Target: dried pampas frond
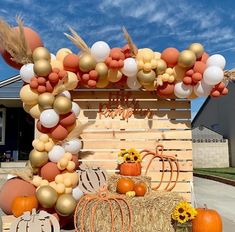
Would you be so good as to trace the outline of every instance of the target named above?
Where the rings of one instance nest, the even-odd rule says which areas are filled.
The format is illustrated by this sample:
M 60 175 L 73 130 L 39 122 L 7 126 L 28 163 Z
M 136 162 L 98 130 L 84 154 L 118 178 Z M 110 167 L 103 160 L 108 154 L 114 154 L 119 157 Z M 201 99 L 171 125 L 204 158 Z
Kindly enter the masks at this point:
M 136 57 L 137 53 L 138 53 L 138 49 L 134 43 L 126 28 L 124 27 L 122 28 L 124 35 L 124 36 L 130 48 L 132 57 Z
M 31 63 L 33 61 L 32 58 L 32 53 L 28 46 L 25 38 L 23 24 L 23 20 L 19 17 L 17 17 L 16 20 L 19 28 L 19 32 L 18 32 L 12 28 L 9 24 L 2 19 L 0 19 L 0 46 L 6 50 L 12 57 L 12 60 L 16 62 L 16 63 L 23 64 Z
M 235 81 L 235 70 L 233 69 L 231 70 L 225 70 L 224 73 L 224 79 L 230 81 Z
M 90 53 L 90 49 L 83 39 L 81 38 L 73 28 L 69 27 L 69 29 L 72 35 L 70 35 L 66 33 L 63 34 L 69 39 L 82 51 L 88 53 Z

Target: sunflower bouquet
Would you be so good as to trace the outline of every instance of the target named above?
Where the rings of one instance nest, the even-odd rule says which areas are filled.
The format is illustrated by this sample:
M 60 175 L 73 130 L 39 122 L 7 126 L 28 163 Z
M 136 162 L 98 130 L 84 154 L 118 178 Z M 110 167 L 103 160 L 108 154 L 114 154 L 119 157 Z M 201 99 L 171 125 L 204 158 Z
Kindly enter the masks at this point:
M 191 221 L 196 217 L 197 213 L 196 209 L 191 206 L 188 202 L 180 202 L 174 209 L 172 213 L 172 219 L 174 219 L 176 232 L 192 232 Z
M 132 148 L 131 148 L 127 150 L 122 150 L 122 151 L 118 153 L 118 164 L 127 163 L 138 163 L 142 161 L 142 159 L 141 155 L 136 149 Z

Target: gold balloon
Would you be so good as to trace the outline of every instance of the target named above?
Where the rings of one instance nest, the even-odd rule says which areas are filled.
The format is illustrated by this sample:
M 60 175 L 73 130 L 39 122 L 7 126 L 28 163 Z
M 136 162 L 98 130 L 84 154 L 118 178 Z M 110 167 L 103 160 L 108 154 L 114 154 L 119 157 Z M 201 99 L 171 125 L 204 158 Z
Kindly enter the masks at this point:
M 29 111 L 29 113 L 33 118 L 38 119 L 39 119 L 42 111 L 41 107 L 37 104 L 36 105 L 32 107 Z
M 58 196 L 56 191 L 50 186 L 49 185 L 45 185 L 45 186 L 38 187 L 40 188 L 36 191 L 36 196 L 41 206 L 45 208 L 52 208 L 55 204 L 57 200 Z
M 55 98 L 53 94 L 49 93 L 41 93 L 43 94 L 39 95 L 38 99 L 38 103 L 42 109 L 48 109 L 52 108 Z
M 157 82 L 156 81 L 152 82 L 152 83 L 148 85 L 144 85 L 143 88 L 149 91 L 153 91 L 156 90 L 157 86 Z
M 71 194 L 61 194 L 63 195 L 59 196 L 58 200 L 57 200 L 55 208 L 59 215 L 60 214 L 62 216 L 67 216 L 71 215 L 74 211 L 76 207 L 77 203 L 77 202 L 73 197 Z
M 108 72 L 108 68 L 105 63 L 97 63 L 96 67 L 95 68 L 95 69 L 97 72 L 99 76 L 99 77 L 103 77 L 107 76 Z
M 38 98 L 38 94 L 37 92 L 32 90 L 29 85 L 28 83 L 27 85 L 23 86 L 20 91 L 20 97 L 23 102 L 24 103 L 28 105 L 33 105 L 37 104 Z
M 173 69 L 174 73 L 173 75 L 174 75 L 176 80 L 178 81 L 182 81 L 185 75 L 187 69 L 184 68 L 178 65 L 176 65 Z
M 111 83 L 119 82 L 117 81 L 121 80 L 122 76 L 122 73 L 119 71 L 115 69 L 110 69 L 108 72 L 108 78 L 107 76 L 108 81 L 113 82 Z
M 47 48 L 43 47 L 39 47 L 34 50 L 32 55 L 33 57 L 34 62 L 39 61 L 37 60 L 42 60 L 42 59 L 50 61 L 51 60 L 51 56 L 50 53 Z
M 63 62 L 64 58 L 69 54 L 72 54 L 72 51 L 70 49 L 66 48 L 62 48 L 58 50 L 56 54 L 56 59 L 62 62 Z
M 109 84 L 109 79 L 108 81 L 107 77 L 102 77 L 104 78 L 99 78 L 99 79 L 96 85 L 97 88 L 104 88 L 108 86 Z
M 29 157 L 29 159 L 32 167 L 34 167 L 38 168 L 42 166 L 48 162 L 48 156 L 47 152 L 40 152 L 34 149 L 30 152 Z
M 196 57 L 199 58 L 203 55 L 204 51 L 204 48 L 202 44 L 198 43 L 192 43 L 189 47 L 188 49 L 195 53 Z
M 66 97 L 62 96 L 57 96 L 55 100 L 53 105 L 53 109 L 59 114 L 65 114 L 70 112 L 72 108 L 72 104 L 71 100 Z
M 137 74 L 138 81 L 142 84 L 140 85 L 144 85 L 144 86 L 153 84 L 154 81 L 156 77 L 156 73 L 152 70 L 148 72 L 146 72 L 142 70 L 140 70 Z
M 88 72 L 94 69 L 95 69 L 96 65 L 96 61 L 95 60 L 90 54 L 86 53 L 85 53 L 81 55 L 79 62 L 79 66 L 81 70 L 81 71 L 86 72 Z
M 51 60 L 50 64 L 51 64 L 52 69 L 57 68 L 60 70 L 64 70 L 64 68 L 63 63 L 59 60 Z
M 34 71 L 38 76 L 42 76 L 43 77 L 47 76 L 51 73 L 52 69 L 50 62 L 47 60 L 42 59 L 37 61 L 34 64 Z
M 183 67 L 185 68 L 189 68 L 193 66 L 196 61 L 196 57 L 195 53 L 190 50 L 185 50 L 181 52 L 178 59 L 178 64 Z
M 66 83 L 64 85 L 67 91 L 68 90 L 72 90 L 76 88 L 78 83 L 78 79 L 76 74 L 72 72 L 67 71 L 68 76 L 67 79 Z
M 167 66 L 166 62 L 162 59 L 158 59 L 157 62 L 156 66 L 157 65 L 156 71 L 158 75 L 163 74 L 167 68 Z
M 194 93 L 194 90 L 191 95 L 186 98 L 190 99 L 194 99 L 199 97 Z

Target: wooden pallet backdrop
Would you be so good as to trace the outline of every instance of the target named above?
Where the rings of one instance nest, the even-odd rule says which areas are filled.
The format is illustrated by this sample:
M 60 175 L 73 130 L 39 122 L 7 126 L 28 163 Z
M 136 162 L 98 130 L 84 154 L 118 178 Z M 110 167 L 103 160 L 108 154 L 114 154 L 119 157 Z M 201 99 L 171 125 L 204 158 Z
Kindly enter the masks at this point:
M 127 91 L 109 90 L 84 90 L 73 91 L 73 98 L 80 106 L 81 112 L 78 118 L 82 124 L 87 124 L 81 135 L 83 143 L 82 155 L 80 156 L 80 160 L 89 165 L 95 165 L 103 167 L 110 173 L 116 172 L 117 161 L 117 155 L 120 149 L 134 148 L 141 150 L 145 148 L 154 150 L 157 144 L 162 144 L 165 149 L 164 154 L 176 155 L 179 160 L 180 170 L 179 181 L 174 190 L 182 195 L 189 201 L 191 194 L 190 181 L 192 181 L 192 152 L 191 121 L 190 100 L 173 99 L 171 100 L 158 99 L 154 93 L 126 90 Z M 99 112 L 104 111 L 111 99 L 111 109 L 117 108 L 117 98 L 120 105 L 120 103 L 126 111 L 128 107 L 133 106 L 142 110 L 142 114 L 137 110 L 129 119 L 123 119 L 122 115 L 113 117 L 106 117 Z M 160 162 L 155 162 L 154 166 L 149 170 L 149 174 L 152 178 L 152 184 L 156 185 L 161 176 L 159 171 L 161 167 Z M 171 174 L 167 172 L 164 179 L 167 184 L 167 178 Z M 146 161 L 142 165 L 144 170 L 146 166 Z M 149 118 L 147 114 L 150 111 L 152 115 Z M 166 169 L 170 169 L 169 164 Z

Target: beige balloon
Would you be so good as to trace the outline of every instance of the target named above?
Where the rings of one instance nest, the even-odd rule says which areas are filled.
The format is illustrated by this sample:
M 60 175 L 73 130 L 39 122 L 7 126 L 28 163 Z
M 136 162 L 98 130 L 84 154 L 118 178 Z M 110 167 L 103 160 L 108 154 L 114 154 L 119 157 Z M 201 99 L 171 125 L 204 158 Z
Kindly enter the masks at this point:
M 190 50 L 185 50 L 181 52 L 178 59 L 178 64 L 183 67 L 185 68 L 189 68 L 193 66 L 196 61 L 196 57 L 195 53 Z
M 55 204 L 57 200 L 58 196 L 56 191 L 55 190 L 55 189 L 48 185 L 45 185 L 45 186 L 38 187 L 40 188 L 36 191 L 36 196 L 41 206 L 45 208 L 52 208 Z
M 108 68 L 106 64 L 104 63 L 97 63 L 97 64 L 95 68 L 95 69 L 97 72 L 100 78 L 101 77 L 102 79 L 102 77 L 106 77 L 108 73 Z
M 60 214 L 62 216 L 67 216 L 71 215 L 74 211 L 76 207 L 77 203 L 76 201 L 71 194 L 61 194 L 63 195 L 59 196 L 58 200 L 57 200 L 55 208 L 59 215 Z
M 195 53 L 196 57 L 199 58 L 203 55 L 204 51 L 204 48 L 202 44 L 198 43 L 192 43 L 189 47 L 188 49 Z
M 79 66 L 81 70 L 81 71 L 86 72 L 88 72 L 94 69 L 95 69 L 96 65 L 96 61 L 95 60 L 91 55 L 87 53 L 83 53 L 80 58 L 79 61 Z
M 99 79 L 96 85 L 97 88 L 104 88 L 108 86 L 109 84 L 109 79 L 108 81 L 107 77 L 102 77 L 104 78 L 99 78 Z
M 29 159 L 32 167 L 38 168 L 42 166 L 48 162 L 48 156 L 47 152 L 40 152 L 34 149 L 30 152 L 29 157 Z
M 66 48 L 62 48 L 58 50 L 56 54 L 56 59 L 62 62 L 63 62 L 64 58 L 69 54 L 72 54 L 72 51 L 70 49 Z
M 34 50 L 32 55 L 33 57 L 34 62 L 38 61 L 39 60 L 44 59 L 49 61 L 51 60 L 51 56 L 50 53 L 47 48 L 43 47 L 39 47 Z
M 78 79 L 76 74 L 72 72 L 67 72 L 68 74 L 67 80 L 65 84 L 64 85 L 66 89 L 67 90 L 72 90 L 76 88 L 78 83 Z
M 53 109 L 59 114 L 65 114 L 70 112 L 72 108 L 72 103 L 70 99 L 66 97 L 62 96 L 57 96 L 55 100 L 53 105 Z
M 25 112 L 29 113 L 30 110 L 33 106 L 34 105 L 30 105 L 23 103 L 23 108 Z
M 117 81 L 121 80 L 122 76 L 122 73 L 119 71 L 115 69 L 110 69 L 108 72 L 108 78 L 107 76 L 108 81 L 113 82 L 111 83 L 119 82 Z
M 43 94 L 39 95 L 38 99 L 38 103 L 42 109 L 48 109 L 52 108 L 55 98 L 53 94 L 49 93 L 45 92 L 47 93 L 41 93 Z
M 36 105 L 32 107 L 29 111 L 29 114 L 35 119 L 39 119 L 42 111 L 42 109 L 37 103 Z
M 39 76 L 45 77 L 49 75 L 51 73 L 52 69 L 52 67 L 49 61 L 47 60 L 42 59 L 37 61 L 34 64 L 34 70 L 35 74 L 37 74 Z
M 142 70 L 141 70 L 137 73 L 137 77 L 140 83 L 145 86 L 147 85 L 151 85 L 154 81 L 156 77 L 156 73 L 152 70 L 148 72 L 146 72 Z
M 57 68 L 60 70 L 64 70 L 64 68 L 63 63 L 59 60 L 51 60 L 50 64 L 51 64 L 52 69 Z
M 157 62 L 157 66 L 156 71 L 158 75 L 163 74 L 167 68 L 167 66 L 166 62 L 162 59 L 158 59 Z
M 33 105 L 37 104 L 38 98 L 38 93 L 30 88 L 29 84 L 28 84 L 24 86 L 23 86 L 20 91 L 20 97 L 23 102 L 28 105 Z

